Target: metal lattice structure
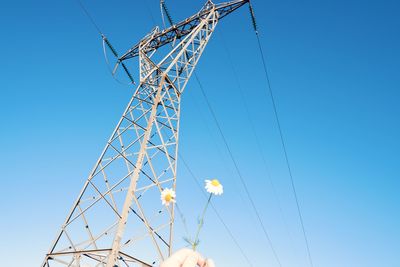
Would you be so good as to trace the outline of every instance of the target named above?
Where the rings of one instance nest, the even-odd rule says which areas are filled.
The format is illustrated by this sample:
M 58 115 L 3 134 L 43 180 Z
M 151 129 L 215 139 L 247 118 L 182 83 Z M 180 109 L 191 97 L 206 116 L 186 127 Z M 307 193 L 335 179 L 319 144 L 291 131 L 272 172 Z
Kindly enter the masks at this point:
M 88 178 L 43 262 L 42 267 L 67 266 L 101 266 L 105 267 L 126 266 L 153 266 L 169 256 L 172 250 L 174 217 L 174 206 L 163 207 L 159 200 L 161 191 L 165 188 L 176 188 L 180 107 L 181 95 L 219 20 L 249 1 L 236 1 L 215 5 L 209 0 L 199 13 L 161 32 L 157 27 L 120 58 L 117 65 L 134 57 L 139 56 L 140 76 L 140 83 Z M 161 48 L 170 43 L 169 51 L 164 55 Z

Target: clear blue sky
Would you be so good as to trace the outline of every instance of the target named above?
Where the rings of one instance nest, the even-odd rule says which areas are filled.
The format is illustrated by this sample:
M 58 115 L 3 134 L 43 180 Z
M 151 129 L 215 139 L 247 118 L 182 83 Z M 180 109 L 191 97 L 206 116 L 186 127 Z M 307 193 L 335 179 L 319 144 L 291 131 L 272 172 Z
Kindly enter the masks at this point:
M 400 4 L 397 0 L 253 1 L 272 82 L 315 266 L 320 267 L 400 267 L 400 181 L 399 177 L 400 123 L 400 74 Z M 0 198 L 1 266 L 27 267 L 39 265 L 134 90 L 116 83 L 110 76 L 103 58 L 100 38 L 75 1 L 2 1 L 0 16 L 2 62 L 0 72 L 1 159 L 0 163 L 2 192 Z M 264 220 L 284 267 L 308 267 L 305 247 L 270 101 L 266 96 L 261 63 L 247 8 L 243 8 L 220 23 L 198 66 L 198 73 Z M 193 79 L 183 95 L 180 149 L 199 179 L 216 176 L 224 183 L 226 194 L 214 202 L 255 266 L 277 266 L 247 203 L 240 200 L 244 193 L 196 83 Z M 100 1 L 88 0 L 85 4 L 102 29 L 120 52 L 126 50 L 154 26 L 143 0 Z M 216 259 L 218 267 L 245 266 L 245 262 L 212 212 L 208 212 L 200 251 Z M 222 40 L 227 43 L 257 129 L 282 209 L 281 213 L 260 158 L 228 59 Z M 202 196 L 184 169 L 180 167 L 178 180 L 180 204 L 194 226 L 196 212 L 203 204 Z M 202 0 L 172 0 L 167 3 L 176 21 L 182 19 L 198 10 L 203 4 Z M 146 0 L 149 9 L 160 24 L 158 0 Z

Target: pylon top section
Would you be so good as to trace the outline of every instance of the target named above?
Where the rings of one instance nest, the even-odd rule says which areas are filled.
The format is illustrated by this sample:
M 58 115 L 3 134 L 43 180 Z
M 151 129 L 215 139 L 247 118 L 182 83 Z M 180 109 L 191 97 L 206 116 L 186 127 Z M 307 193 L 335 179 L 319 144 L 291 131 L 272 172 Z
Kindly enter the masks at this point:
M 152 33 L 146 36 L 119 58 L 119 62 L 138 56 L 140 51 L 146 53 L 156 50 L 161 47 L 185 36 L 194 30 L 200 23 L 210 12 L 215 11 L 218 15 L 219 20 L 228 15 L 237 9 L 249 2 L 249 0 L 243 0 L 233 1 L 216 4 L 209 0 L 199 12 L 172 26 L 161 31 L 156 27 Z M 146 46 L 142 45 L 146 43 Z

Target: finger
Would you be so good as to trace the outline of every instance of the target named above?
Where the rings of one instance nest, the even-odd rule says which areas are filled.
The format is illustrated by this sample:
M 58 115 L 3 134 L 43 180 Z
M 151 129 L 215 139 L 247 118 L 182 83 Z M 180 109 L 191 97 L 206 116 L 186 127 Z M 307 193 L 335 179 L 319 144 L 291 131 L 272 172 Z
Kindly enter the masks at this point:
M 191 251 L 191 252 L 187 257 L 182 266 L 183 267 L 189 267 L 204 266 L 205 262 L 205 261 L 201 256 L 200 254 L 194 251 Z
M 215 267 L 215 264 L 213 260 L 211 259 L 207 259 L 205 267 Z
M 176 252 L 170 257 L 161 264 L 161 267 L 178 266 L 180 267 L 184 262 L 186 259 L 193 251 L 187 248 L 185 248 Z
M 198 256 L 197 265 L 201 267 L 205 267 L 207 266 L 206 261 L 199 253 L 197 253 L 199 257 Z

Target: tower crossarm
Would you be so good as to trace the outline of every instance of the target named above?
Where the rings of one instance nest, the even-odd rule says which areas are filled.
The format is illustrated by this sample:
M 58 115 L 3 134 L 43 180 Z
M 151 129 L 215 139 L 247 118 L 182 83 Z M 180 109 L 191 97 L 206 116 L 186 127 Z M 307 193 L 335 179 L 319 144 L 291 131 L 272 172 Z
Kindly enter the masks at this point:
M 205 17 L 213 10 L 217 11 L 219 16 L 219 20 L 224 17 L 228 15 L 237 9 L 249 2 L 249 0 L 236 0 L 238 1 L 233 1 L 215 4 L 210 1 L 196 14 L 160 32 L 147 36 L 134 46 L 130 49 L 123 55 L 119 59 L 120 62 L 135 57 L 139 55 L 139 49 L 146 53 L 156 50 L 160 47 L 172 42 L 185 36 L 198 26 L 201 21 L 201 19 Z M 146 46 L 142 45 L 146 42 Z

